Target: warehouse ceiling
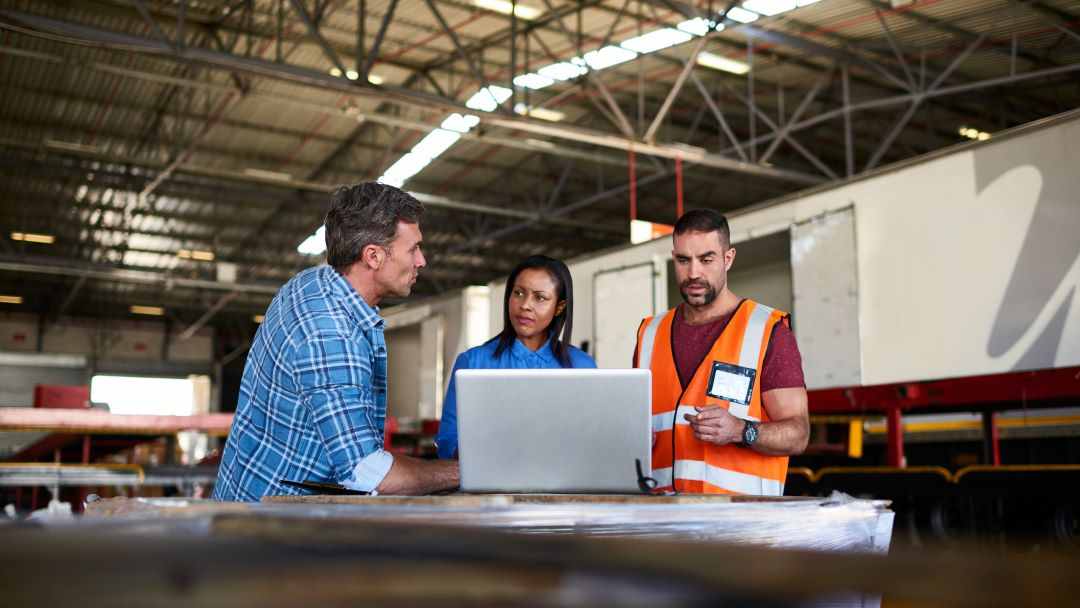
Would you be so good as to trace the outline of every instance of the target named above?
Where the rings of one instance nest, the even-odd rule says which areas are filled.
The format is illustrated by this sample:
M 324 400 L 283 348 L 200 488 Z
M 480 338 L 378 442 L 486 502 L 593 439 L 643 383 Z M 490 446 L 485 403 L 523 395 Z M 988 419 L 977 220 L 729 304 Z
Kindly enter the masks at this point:
M 381 178 L 415 193 L 429 208 L 423 227 L 429 263 L 415 291 L 431 294 L 500 277 L 525 255 L 540 252 L 565 258 L 627 243 L 632 203 L 638 219 L 672 223 L 680 174 L 686 206 L 733 210 L 1080 107 L 1080 0 L 926 0 L 894 6 L 881 0 L 748 0 L 739 3 L 675 0 L 521 0 L 514 18 L 504 0 L 76 0 L 51 2 L 0 0 L 0 293 L 15 298 L 0 308 L 38 313 L 44 322 L 68 315 L 124 318 L 134 304 L 161 308 L 167 317 L 183 324 L 249 325 L 283 281 L 321 258 L 297 250 L 319 225 L 334 186 Z

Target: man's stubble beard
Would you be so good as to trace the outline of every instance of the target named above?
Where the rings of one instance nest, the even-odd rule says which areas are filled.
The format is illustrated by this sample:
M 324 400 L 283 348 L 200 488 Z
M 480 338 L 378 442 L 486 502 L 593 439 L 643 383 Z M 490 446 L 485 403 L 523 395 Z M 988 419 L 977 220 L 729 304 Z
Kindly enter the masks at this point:
M 684 301 L 689 305 L 696 308 L 709 306 L 711 304 L 716 300 L 720 291 L 711 284 L 707 282 L 704 282 L 706 289 L 703 295 L 704 302 L 700 304 L 695 304 L 691 302 L 686 290 L 690 286 L 691 282 L 686 282 L 680 286 L 680 293 Z

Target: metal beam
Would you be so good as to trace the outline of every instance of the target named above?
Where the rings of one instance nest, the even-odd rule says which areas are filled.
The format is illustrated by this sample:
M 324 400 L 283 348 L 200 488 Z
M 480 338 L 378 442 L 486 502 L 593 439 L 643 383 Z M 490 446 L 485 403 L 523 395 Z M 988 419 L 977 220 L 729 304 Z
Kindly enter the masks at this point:
M 915 96 L 907 110 L 898 120 L 864 167 L 864 173 L 875 168 L 896 139 L 909 122 L 926 98 L 924 94 L 920 93 Z M 947 79 L 986 39 L 988 35 L 984 33 L 971 42 L 960 55 L 954 58 L 947 68 L 934 80 L 928 88 L 928 92 L 936 91 Z
M 1080 70 L 1080 61 L 1078 63 L 1017 74 L 948 86 L 941 86 L 935 90 L 929 90 L 919 93 L 911 93 L 869 100 L 821 113 L 792 125 L 792 131 L 797 132 L 841 117 L 846 113 L 884 108 L 910 103 L 918 97 L 928 99 L 969 92 L 1000 86 L 1015 84 L 1031 80 L 1069 74 Z M 771 141 L 777 137 L 775 133 L 759 136 L 752 142 L 743 142 L 758 144 Z M 731 152 L 733 148 L 719 151 L 722 155 Z
M 389 4 L 381 22 L 378 32 L 371 48 L 367 53 L 367 57 L 360 72 L 364 82 L 368 82 L 371 70 L 375 62 L 378 57 L 383 40 L 390 23 L 394 16 L 398 0 L 390 0 Z
M 510 112 L 495 97 L 490 84 L 480 68 L 474 61 L 471 55 L 466 52 L 454 30 L 445 19 L 441 13 L 433 0 L 425 0 L 425 2 L 445 33 L 450 39 L 459 56 L 467 65 L 474 78 L 480 83 L 483 89 L 494 103 L 497 109 L 503 112 Z
M 822 89 L 831 81 L 833 74 L 833 68 L 824 73 L 805 95 L 799 105 L 789 118 L 785 121 L 781 129 L 776 133 L 776 137 L 770 144 L 760 158 L 760 162 L 765 163 L 769 160 L 782 142 L 787 139 L 790 133 L 790 125 L 798 121 L 804 112 L 817 96 Z
M 173 276 L 155 272 L 117 268 L 109 266 L 87 265 L 73 265 L 69 259 L 63 265 L 21 261 L 5 256 L 0 258 L 0 270 L 12 272 L 78 277 L 85 277 L 89 279 L 160 286 L 161 288 L 176 287 L 201 290 L 232 291 L 270 295 L 276 294 L 280 286 L 276 285 L 233 283 Z
M 178 53 L 173 53 L 159 41 L 103 30 L 5 9 L 0 14 L 36 29 L 155 54 L 162 54 L 172 59 L 194 61 L 230 70 L 236 70 L 318 88 L 335 90 L 346 93 L 387 99 L 429 110 L 438 109 L 450 112 L 473 112 L 457 102 L 419 91 L 385 87 L 374 87 L 361 83 L 333 77 L 323 72 L 295 65 L 284 65 L 255 58 L 242 57 L 205 49 L 187 48 Z M 688 154 L 685 148 L 676 144 L 646 144 L 610 134 L 577 127 L 554 125 L 541 121 L 495 114 L 483 114 L 480 122 L 505 128 L 622 150 L 634 149 L 636 153 L 671 159 L 682 157 L 689 163 L 718 168 L 803 184 L 819 184 L 821 179 L 812 175 L 741 162 L 713 154 Z
M 533 220 L 548 224 L 570 227 L 580 227 L 580 223 L 556 218 L 539 217 L 533 212 L 506 206 L 485 205 L 455 200 L 444 196 L 418 192 L 409 192 L 427 206 L 512 218 Z M 324 194 L 332 193 L 337 186 L 328 184 L 291 179 L 279 179 L 267 178 L 249 174 L 205 167 L 184 166 L 174 168 L 174 171 L 204 177 L 216 178 L 243 183 Z M 104 154 L 93 148 L 63 145 L 56 142 L 47 141 L 36 145 L 20 140 L 0 139 L 0 146 L 4 146 L 32 150 L 46 150 L 101 161 L 119 163 L 155 170 L 163 170 L 160 164 L 111 154 Z M 605 227 L 597 227 L 599 231 Z
M 215 316 L 219 312 L 226 306 L 241 294 L 237 291 L 233 291 L 225 294 L 201 316 L 197 320 L 182 331 L 178 337 L 178 341 L 185 341 L 191 338 Z
M 336 51 L 330 46 L 320 32 L 318 26 L 308 12 L 304 4 L 303 0 L 290 0 L 295 11 L 306 26 L 309 36 L 314 39 L 321 48 L 324 54 L 341 73 L 341 77 L 345 77 L 347 69 L 342 62 Z
M 656 134 L 681 91 L 689 75 L 696 65 L 697 58 L 710 38 L 710 34 L 706 34 L 697 40 L 688 59 L 684 62 L 684 66 L 645 134 L 643 139 L 650 143 L 654 143 Z
M 748 162 L 748 158 L 745 152 L 739 143 L 737 138 L 728 123 L 723 113 L 718 106 L 705 86 L 695 74 L 690 75 L 691 80 L 695 85 L 710 111 L 711 111 L 731 145 L 739 156 L 744 162 Z
M 797 141 L 789 132 L 786 136 L 788 143 L 808 161 L 829 178 L 834 180 L 839 178 L 835 172 L 818 157 Z M 760 118 L 765 124 L 770 127 L 778 138 L 782 130 L 768 115 L 744 96 L 736 91 L 729 88 L 728 89 L 733 95 L 748 105 L 751 109 L 753 114 Z
M 890 46 L 904 73 L 908 83 L 908 90 L 913 91 L 917 90 L 917 84 L 897 41 L 880 10 L 875 9 L 874 12 L 888 41 Z
M 546 215 L 550 217 L 560 217 L 608 199 L 628 192 L 631 187 L 630 182 L 621 185 L 554 209 L 547 210 Z M 513 224 L 451 248 L 443 253 L 448 254 L 463 251 L 482 243 L 502 238 L 529 228 L 537 222 L 534 221 L 526 221 Z M 638 187 L 663 179 L 670 178 L 674 172 L 670 171 L 653 175 L 636 180 Z
M 171 48 L 176 49 L 177 45 L 166 36 L 155 19 L 151 15 L 145 4 L 144 0 L 134 0 L 136 9 L 139 13 L 154 35 L 165 44 Z

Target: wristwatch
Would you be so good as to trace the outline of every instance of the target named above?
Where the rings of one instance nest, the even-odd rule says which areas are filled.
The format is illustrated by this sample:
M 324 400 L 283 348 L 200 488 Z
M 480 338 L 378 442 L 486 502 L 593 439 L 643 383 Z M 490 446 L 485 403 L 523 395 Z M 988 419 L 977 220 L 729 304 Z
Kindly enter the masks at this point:
M 753 421 L 746 420 L 742 436 L 742 443 L 747 447 L 752 446 L 757 440 L 759 436 L 758 423 Z

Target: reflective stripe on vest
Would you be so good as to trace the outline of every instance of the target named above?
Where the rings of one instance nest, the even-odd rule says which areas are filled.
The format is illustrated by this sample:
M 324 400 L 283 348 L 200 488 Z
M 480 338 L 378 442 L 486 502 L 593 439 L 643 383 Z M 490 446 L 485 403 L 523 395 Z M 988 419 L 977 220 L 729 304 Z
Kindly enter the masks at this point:
M 683 415 L 688 414 L 696 415 L 697 411 L 694 406 L 684 405 L 680 405 L 675 415 L 670 411 L 652 415 L 652 432 L 660 432 L 671 429 L 673 420 L 678 424 L 689 424 Z
M 764 331 L 770 317 L 774 311 L 773 308 L 757 303 L 747 322 L 740 353 L 739 366 L 745 368 L 757 370 L 759 356 L 762 344 L 765 338 Z M 730 402 L 728 410 L 733 416 L 746 420 L 758 421 L 757 419 L 749 415 L 750 404 L 743 405 Z M 754 382 L 761 383 L 761 375 L 759 372 Z
M 657 330 L 665 314 L 660 314 L 652 317 L 644 332 L 638 358 L 638 368 L 643 369 L 650 369 L 654 343 Z
M 783 496 L 784 484 L 778 481 L 716 467 L 699 460 L 677 460 L 675 464 L 678 479 L 704 482 L 731 492 L 748 495 Z M 656 479 L 659 487 L 672 487 L 672 467 L 666 467 L 652 470 L 652 477 Z

